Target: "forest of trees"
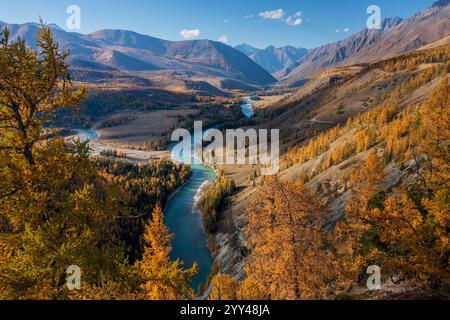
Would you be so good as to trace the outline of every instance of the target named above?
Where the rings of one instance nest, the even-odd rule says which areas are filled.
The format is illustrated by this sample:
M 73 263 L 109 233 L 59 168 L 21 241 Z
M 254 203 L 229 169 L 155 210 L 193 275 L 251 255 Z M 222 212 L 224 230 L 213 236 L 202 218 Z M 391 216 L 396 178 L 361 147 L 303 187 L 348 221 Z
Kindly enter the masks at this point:
M 124 160 L 112 159 L 95 159 L 95 165 L 100 175 L 106 179 L 109 183 L 113 184 L 122 196 L 122 203 L 128 208 L 129 216 L 118 217 L 120 228 L 120 236 L 126 246 L 128 258 L 133 262 L 141 257 L 143 250 L 143 245 L 142 236 L 145 226 L 145 221 L 149 218 L 152 211 L 158 203 L 163 206 L 165 206 L 170 195 L 190 178 L 191 173 L 191 169 L 188 165 L 174 163 L 166 160 L 154 161 L 143 164 L 132 163 Z
M 37 37 L 37 50 L 28 47 L 23 40 L 10 41 L 8 30 L 4 31 L 0 39 L 0 173 L 2 179 L 0 186 L 0 299 L 174 299 L 191 297 L 192 293 L 187 284 L 196 272 L 196 266 L 185 271 L 181 261 L 170 261 L 171 236 L 164 224 L 160 203 L 164 204 L 170 194 L 190 176 L 189 167 L 164 161 L 140 165 L 125 163 L 115 160 L 91 160 L 88 143 L 69 142 L 57 136 L 48 138 L 45 127 L 61 109 L 78 109 L 86 91 L 71 84 L 66 59 L 69 53 L 61 51 L 54 41 L 51 29 L 43 25 Z M 66 285 L 66 269 L 72 265 L 80 266 L 83 286 L 80 291 L 70 291 Z M 143 245 L 136 248 L 124 235 L 130 236 L 127 229 L 136 221 L 143 225 L 141 233 L 135 235 Z
M 216 225 L 218 218 L 218 213 L 222 211 L 226 205 L 227 198 L 233 194 L 235 187 L 234 181 L 225 176 L 223 168 L 222 168 L 217 171 L 217 180 L 211 188 L 206 191 L 199 201 L 197 205 L 201 212 L 203 220 L 203 224 L 205 228 L 208 233 L 214 233 L 216 230 Z

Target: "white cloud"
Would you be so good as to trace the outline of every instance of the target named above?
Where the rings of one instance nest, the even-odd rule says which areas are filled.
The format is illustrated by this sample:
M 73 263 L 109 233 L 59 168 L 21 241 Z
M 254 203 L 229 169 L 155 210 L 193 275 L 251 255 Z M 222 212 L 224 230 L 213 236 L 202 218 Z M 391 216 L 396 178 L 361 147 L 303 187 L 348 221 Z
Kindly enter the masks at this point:
M 255 17 L 253 14 L 247 14 L 249 15 L 245 15 L 246 20 L 247 19 L 251 19 Z
M 225 35 L 224 35 L 218 38 L 218 40 L 219 42 L 226 43 L 228 42 L 228 37 Z
M 298 26 L 302 24 L 302 12 L 296 12 L 294 15 L 287 17 L 285 21 L 286 23 L 287 24 L 293 26 Z
M 259 16 L 263 18 L 264 19 L 278 20 L 284 17 L 285 13 L 283 10 L 284 9 L 279 8 L 281 9 L 271 11 L 267 11 L 259 13 Z
M 302 24 L 302 19 L 300 18 L 295 18 L 295 19 L 291 17 L 288 17 L 285 22 L 286 22 L 286 24 L 293 26 L 298 26 Z
M 335 30 L 336 33 L 339 33 L 340 31 L 339 27 L 338 29 Z
M 188 39 L 194 38 L 199 36 L 201 32 L 200 31 L 199 29 L 195 29 L 187 30 L 189 29 L 185 29 L 181 31 L 180 34 L 183 38 Z
M 289 16 L 284 19 L 285 13 L 284 9 L 279 9 L 271 11 L 266 11 L 259 13 L 259 15 L 262 19 L 279 20 L 291 26 L 297 26 L 301 25 L 303 21 L 302 18 L 302 12 L 297 12 Z M 251 16 L 247 15 L 246 18 Z
M 345 33 L 346 31 L 346 33 L 350 31 L 350 29 L 349 28 L 345 28 L 344 31 Z

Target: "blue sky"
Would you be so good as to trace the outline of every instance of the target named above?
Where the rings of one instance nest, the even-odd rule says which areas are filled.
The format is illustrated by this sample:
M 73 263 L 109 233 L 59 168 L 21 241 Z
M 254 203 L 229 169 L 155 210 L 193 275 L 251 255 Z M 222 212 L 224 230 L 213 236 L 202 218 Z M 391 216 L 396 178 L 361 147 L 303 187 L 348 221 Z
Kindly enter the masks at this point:
M 69 16 L 66 12 L 68 5 L 78 5 L 81 10 L 81 29 L 76 32 L 88 33 L 101 29 L 125 29 L 169 40 L 182 40 L 186 38 L 208 39 L 225 41 L 232 46 L 245 42 L 257 47 L 292 45 L 310 48 L 345 38 L 351 34 L 364 28 L 369 15 L 366 12 L 368 6 L 374 4 L 381 8 L 382 18 L 397 16 L 404 18 L 409 17 L 432 4 L 433 0 L 279 0 L 119 0 L 0 0 L 0 20 L 9 23 L 20 23 L 37 21 L 40 15 L 47 23 L 55 23 L 67 30 L 66 21 Z

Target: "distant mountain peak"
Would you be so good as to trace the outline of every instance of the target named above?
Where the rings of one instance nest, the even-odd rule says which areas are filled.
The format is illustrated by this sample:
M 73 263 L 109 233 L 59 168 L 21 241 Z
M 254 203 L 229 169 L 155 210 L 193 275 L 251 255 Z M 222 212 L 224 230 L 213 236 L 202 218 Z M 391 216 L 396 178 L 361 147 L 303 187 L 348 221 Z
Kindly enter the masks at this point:
M 256 53 L 257 51 L 262 50 L 245 43 L 238 45 L 234 48 L 249 56 L 252 54 Z
M 51 24 L 46 25 L 52 29 L 62 31 L 64 31 L 60 26 L 54 23 L 49 23 Z
M 55 39 L 63 48 L 71 51 L 71 60 L 76 62 L 74 67 L 82 71 L 87 69 L 92 72 L 93 78 L 97 76 L 94 71 L 121 72 L 149 72 L 149 76 L 154 72 L 166 71 L 171 72 L 176 72 L 181 75 L 189 74 L 238 80 L 255 84 L 269 84 L 277 81 L 269 73 L 243 53 L 221 42 L 206 40 L 169 41 L 126 30 L 115 29 L 105 29 L 85 35 L 78 33 L 67 32 L 56 25 L 47 25 L 54 30 Z M 0 23 L 0 26 L 7 26 L 11 33 L 11 40 L 14 41 L 20 37 L 26 41 L 27 45 L 36 46 L 36 35 L 41 25 L 36 23 L 16 24 Z M 111 76 L 103 76 L 109 79 Z
M 439 1 L 435 1 L 432 5 L 432 8 L 441 7 L 443 7 L 450 4 L 450 0 L 437 0 Z
M 382 25 L 381 26 L 382 30 L 385 30 L 393 27 L 403 22 L 405 20 L 399 17 L 393 17 L 391 18 L 387 18 L 382 21 Z
M 246 43 L 242 43 L 242 44 L 237 45 L 237 47 L 241 47 L 250 48 L 258 50 L 259 49 L 251 45 Z
M 235 48 L 248 56 L 266 70 L 270 73 L 275 73 L 283 69 L 287 68 L 291 66 L 306 54 L 308 50 L 304 48 L 297 48 L 293 46 L 276 47 L 272 45 L 267 46 L 265 49 L 259 49 L 246 44 L 240 45 L 235 47 Z
M 155 38 L 150 36 L 138 33 L 133 31 L 118 29 L 102 29 L 91 33 L 87 35 L 92 37 L 99 36 L 97 37 L 106 36 L 115 36 L 126 35 L 133 36 L 144 37 Z

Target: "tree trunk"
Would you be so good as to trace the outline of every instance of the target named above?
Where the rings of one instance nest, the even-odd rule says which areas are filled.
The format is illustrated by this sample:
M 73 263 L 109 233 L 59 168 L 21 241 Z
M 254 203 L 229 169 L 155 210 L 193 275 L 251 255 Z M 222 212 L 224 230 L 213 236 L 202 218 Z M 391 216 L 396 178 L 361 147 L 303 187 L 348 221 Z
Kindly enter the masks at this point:
M 24 156 L 27 160 L 30 165 L 33 166 L 35 165 L 35 161 L 31 149 L 32 151 L 32 146 L 28 145 L 25 145 L 23 149 L 23 154 Z

